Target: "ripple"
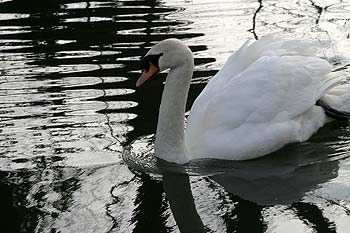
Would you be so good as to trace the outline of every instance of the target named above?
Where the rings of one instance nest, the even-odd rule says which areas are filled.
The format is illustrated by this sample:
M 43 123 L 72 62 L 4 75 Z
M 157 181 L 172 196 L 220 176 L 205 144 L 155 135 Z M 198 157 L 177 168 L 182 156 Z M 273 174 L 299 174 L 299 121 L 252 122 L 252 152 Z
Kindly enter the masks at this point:
M 138 116 L 136 114 L 130 113 L 108 113 L 108 117 L 110 122 L 115 122 L 119 123 L 126 122 L 130 120 L 134 119 Z
M 118 6 L 122 6 L 122 4 L 117 2 L 115 3 L 110 2 L 106 1 L 89 1 L 88 3 L 86 2 L 80 2 L 72 3 L 60 4 L 60 7 L 63 9 L 86 9 L 108 7 L 113 6 L 117 7 Z
M 107 89 L 106 91 L 105 89 L 106 96 L 112 96 L 127 95 L 134 93 L 135 93 L 135 90 L 133 89 Z
M 93 89 L 85 89 L 83 90 L 65 90 L 64 93 L 66 96 L 65 100 L 66 98 L 67 103 L 72 102 L 78 102 L 84 100 L 94 99 L 100 97 L 104 95 L 104 91 L 103 90 Z
M 26 26 L 0 26 L 0 36 L 4 35 L 8 35 L 22 33 L 26 33 L 30 32 L 30 27 Z M 16 47 L 14 46 L 10 48 L 16 49 Z M 3 49 L 6 49 L 6 47 L 2 46 Z
M 112 102 L 107 102 L 108 104 L 108 109 L 128 109 L 134 107 L 138 105 L 138 103 L 131 101 L 110 101 Z
M 27 93 L 23 94 L 18 94 L 10 95 L 0 96 L 0 102 L 1 104 L 5 103 L 17 103 L 15 104 L 24 103 L 32 103 L 36 102 L 39 103 L 43 103 L 47 102 L 44 100 L 51 100 L 51 101 L 55 100 L 59 100 L 65 97 L 64 96 L 62 93 L 58 92 L 59 93 L 39 93 L 31 95 L 27 95 Z
M 86 88 L 89 86 L 96 85 L 102 83 L 102 81 L 100 77 L 90 77 L 86 76 L 88 77 L 71 77 L 63 78 L 57 82 L 57 85 L 68 88 L 75 87 L 79 87 L 84 86 L 82 87 Z
M 77 59 L 82 58 L 91 57 L 100 55 L 101 52 L 92 50 L 83 50 L 81 51 L 60 51 L 55 54 L 57 57 L 54 59 L 62 59 L 73 58 Z
M 349 12 L 350 8 L 350 4 L 348 2 L 344 1 L 345 2 L 342 2 L 338 4 L 331 5 L 326 9 L 328 12 L 340 14 L 347 14 Z
M 15 69 L 6 69 L 5 72 L 6 75 L 15 76 L 21 75 L 34 76 L 42 75 L 57 74 L 57 73 L 64 74 L 68 74 L 81 72 L 85 72 L 97 70 L 99 70 L 102 68 L 98 65 L 90 64 L 78 64 L 76 65 L 61 65 L 54 67 L 36 67 L 34 66 L 22 67 Z
M 0 129 L 0 183 L 5 199 L 10 198 L 15 204 L 4 205 L 13 226 L 41 232 L 59 231 L 66 232 L 76 231 L 105 232 L 162 231 L 177 232 L 182 225 L 175 221 L 176 204 L 171 198 L 171 190 L 163 188 L 159 174 L 164 171 L 189 173 L 188 183 L 174 179 L 170 185 L 175 191 L 182 190 L 176 196 L 182 203 L 193 203 L 185 210 L 196 212 L 210 232 L 227 232 L 238 227 L 245 232 L 255 231 L 244 229 L 244 223 L 270 230 L 289 231 L 295 226 L 302 231 L 315 231 L 321 224 L 300 214 L 304 210 L 328 223 L 325 232 L 336 223 L 337 229 L 347 229 L 349 215 L 345 208 L 348 204 L 349 143 L 348 124 L 331 123 L 308 142 L 290 145 L 274 154 L 254 161 L 237 162 L 212 160 L 196 161 L 180 168 L 156 160 L 154 156 L 154 141 L 159 103 L 163 89 L 164 73 L 141 88 L 135 89 L 135 81 L 139 74 L 139 59 L 158 41 L 172 37 L 183 39 L 195 54 L 195 70 L 187 105 L 191 105 L 206 83 L 220 68 L 225 61 L 245 40 L 254 38 L 252 18 L 256 17 L 256 33 L 258 37 L 271 32 L 324 39 L 338 34 L 335 26 L 347 23 L 347 3 L 299 1 L 264 1 L 258 14 L 259 1 L 202 0 L 192 1 L 173 0 L 161 1 L 130 0 L 116 1 L 42 1 L 38 4 L 31 1 L 0 1 Z M 13 210 L 20 211 L 21 218 L 12 217 Z M 320 14 L 315 4 L 320 4 L 324 11 Z M 145 224 L 145 219 L 154 219 L 154 224 Z M 95 222 L 88 226 L 85 222 Z M 347 48 L 345 43 L 340 50 Z M 137 139 L 127 147 L 125 145 Z M 244 215 L 249 210 L 249 216 Z
M 26 14 L 12 13 L 0 13 L 0 21 L 4 21 L 18 19 L 22 19 L 29 18 L 30 16 L 30 14 Z

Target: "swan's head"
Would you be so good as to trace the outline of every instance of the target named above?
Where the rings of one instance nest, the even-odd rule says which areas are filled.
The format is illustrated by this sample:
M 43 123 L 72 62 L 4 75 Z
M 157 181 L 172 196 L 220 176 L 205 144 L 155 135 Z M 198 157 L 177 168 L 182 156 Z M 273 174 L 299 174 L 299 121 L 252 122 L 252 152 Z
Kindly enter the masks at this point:
M 188 46 L 181 41 L 177 39 L 167 39 L 160 42 L 149 50 L 147 54 L 142 58 L 141 63 L 141 68 L 143 72 L 141 76 L 137 81 L 136 85 L 137 87 L 158 73 L 167 69 L 173 69 L 193 61 L 193 56 L 191 51 Z

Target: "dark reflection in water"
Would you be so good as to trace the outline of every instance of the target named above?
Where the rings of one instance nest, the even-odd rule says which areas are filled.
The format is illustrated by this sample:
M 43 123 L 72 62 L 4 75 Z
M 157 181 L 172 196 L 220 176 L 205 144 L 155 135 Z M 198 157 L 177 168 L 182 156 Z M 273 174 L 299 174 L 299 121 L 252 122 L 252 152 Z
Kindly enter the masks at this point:
M 226 198 L 235 203 L 233 211 L 225 213 L 224 220 L 229 232 L 263 232 L 268 228 L 263 221 L 263 208 L 278 205 L 290 205 L 289 209 L 301 220 L 309 223 L 316 232 L 336 232 L 334 223 L 325 217 L 318 206 L 310 203 L 300 202 L 307 193 L 316 189 L 322 184 L 338 176 L 339 161 L 344 155 L 336 156 L 336 149 L 326 145 L 334 142 L 329 139 L 337 140 L 336 134 L 330 135 L 328 129 L 343 123 L 333 123 L 322 130 L 308 142 L 295 145 L 290 145 L 268 156 L 254 160 L 237 162 L 233 161 L 207 160 L 193 161 L 188 166 L 175 165 L 159 160 L 156 165 L 162 174 L 163 185 L 172 210 L 177 223 L 182 232 L 207 232 L 197 211 L 192 193 L 188 172 L 204 175 L 208 174 L 211 179 L 206 179 L 211 185 L 214 191 L 218 185 L 224 188 L 228 193 Z M 218 173 L 212 175 L 209 173 Z
M 202 232 L 206 232 L 204 225 L 197 212 L 191 190 L 189 176 L 184 173 L 172 173 L 164 171 L 162 179 L 165 192 L 176 221 L 178 225 L 181 232 L 196 232 L 200 233 Z
M 130 168 L 150 173 L 161 173 L 164 190 L 177 224 L 181 232 L 208 232 L 215 231 L 216 225 L 212 226 L 210 222 L 215 220 L 216 215 L 224 209 L 225 210 L 220 216 L 223 220 L 227 232 L 264 232 L 273 224 L 286 224 L 281 221 L 276 223 L 263 221 L 266 216 L 266 211 L 272 209 L 276 206 L 285 206 L 284 210 L 294 217 L 288 221 L 297 219 L 302 223 L 306 223 L 309 227 L 317 232 L 337 232 L 333 216 L 328 215 L 326 206 L 337 206 L 348 214 L 347 201 L 339 200 L 337 196 L 348 196 L 347 188 L 343 190 L 332 187 L 324 188 L 326 183 L 339 182 L 340 187 L 349 183 L 339 176 L 340 164 L 348 158 L 347 149 L 348 141 L 339 139 L 340 135 L 348 137 L 347 128 L 348 122 L 333 122 L 324 127 L 307 142 L 289 145 L 268 156 L 248 161 L 237 161 L 203 160 L 193 161 L 185 166 L 168 163 L 162 160 L 155 160 L 153 156 L 153 137 L 147 137 L 134 142 L 124 157 Z M 207 214 L 203 214 L 203 210 L 214 209 Z M 294 232 L 295 228 L 291 227 L 289 232 Z M 217 202 L 211 207 L 211 201 Z
M 290 146 L 271 156 L 254 161 L 240 163 L 216 161 L 198 161 L 178 171 L 178 167 L 159 165 L 152 155 L 152 135 L 155 131 L 165 73 L 135 91 L 135 81 L 139 75 L 139 59 L 157 41 L 171 37 L 183 39 L 189 44 L 195 55 L 195 71 L 187 105 L 188 110 L 208 79 L 214 75 L 227 56 L 245 40 L 281 28 L 286 32 L 301 34 L 295 28 L 311 29 L 311 38 L 327 34 L 321 22 L 336 23 L 348 18 L 345 2 L 322 8 L 322 12 L 315 11 L 316 3 L 289 2 L 284 5 L 278 2 L 250 1 L 213 1 L 101 0 L 93 1 L 59 0 L 0 0 L 0 190 L 1 232 L 179 232 L 244 232 L 309 232 L 313 230 L 320 232 L 347 232 L 349 216 L 348 178 L 349 164 L 346 158 L 349 144 L 348 125 L 341 123 L 329 125 L 309 142 Z M 159 177 L 159 169 L 163 174 L 163 183 Z M 279 20 L 290 15 L 293 19 Z M 317 17 L 317 25 L 310 26 Z M 287 9 L 292 9 L 288 14 L 282 13 Z

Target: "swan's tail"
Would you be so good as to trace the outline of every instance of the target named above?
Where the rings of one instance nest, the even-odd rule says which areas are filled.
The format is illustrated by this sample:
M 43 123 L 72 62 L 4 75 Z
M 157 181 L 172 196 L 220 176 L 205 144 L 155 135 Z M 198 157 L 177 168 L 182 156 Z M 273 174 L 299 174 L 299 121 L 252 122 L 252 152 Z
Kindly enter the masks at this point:
M 350 112 L 348 112 L 340 111 L 328 105 L 328 104 L 321 100 L 318 100 L 316 103 L 316 105 L 321 106 L 325 112 L 327 116 L 328 116 L 337 120 L 349 120 L 350 118 Z
M 317 105 L 321 106 L 323 108 L 327 115 L 338 120 L 349 120 L 350 118 L 350 83 L 346 83 L 337 86 L 327 91 L 322 98 L 319 99 L 316 104 Z

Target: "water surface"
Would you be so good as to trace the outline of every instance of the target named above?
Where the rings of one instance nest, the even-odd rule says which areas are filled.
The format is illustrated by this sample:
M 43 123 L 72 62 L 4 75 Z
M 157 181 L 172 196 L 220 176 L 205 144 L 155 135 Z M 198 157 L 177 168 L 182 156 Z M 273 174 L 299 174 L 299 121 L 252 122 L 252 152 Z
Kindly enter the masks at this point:
M 168 0 L 116 0 L 78 1 L 1 0 L 0 5 L 0 174 L 1 232 L 180 232 L 303 232 L 346 232 L 350 227 L 350 161 L 348 157 L 350 141 L 348 122 L 336 122 L 329 124 L 307 142 L 292 145 L 261 159 L 247 162 L 201 161 L 182 167 L 174 167 L 156 160 L 151 156 L 152 138 L 156 128 L 158 111 L 165 73 L 135 90 L 135 82 L 139 75 L 139 60 L 153 44 L 163 39 L 174 37 L 181 39 L 189 45 L 195 56 L 195 70 L 188 101 L 188 109 L 207 82 L 220 68 L 228 57 L 247 39 L 255 39 L 272 32 L 303 38 L 314 38 L 333 41 L 332 49 L 324 53 L 341 67 L 346 67 L 348 60 L 341 54 L 349 54 L 348 27 L 350 5 L 345 1 L 250 1 Z M 134 139 L 140 139 L 127 147 Z

